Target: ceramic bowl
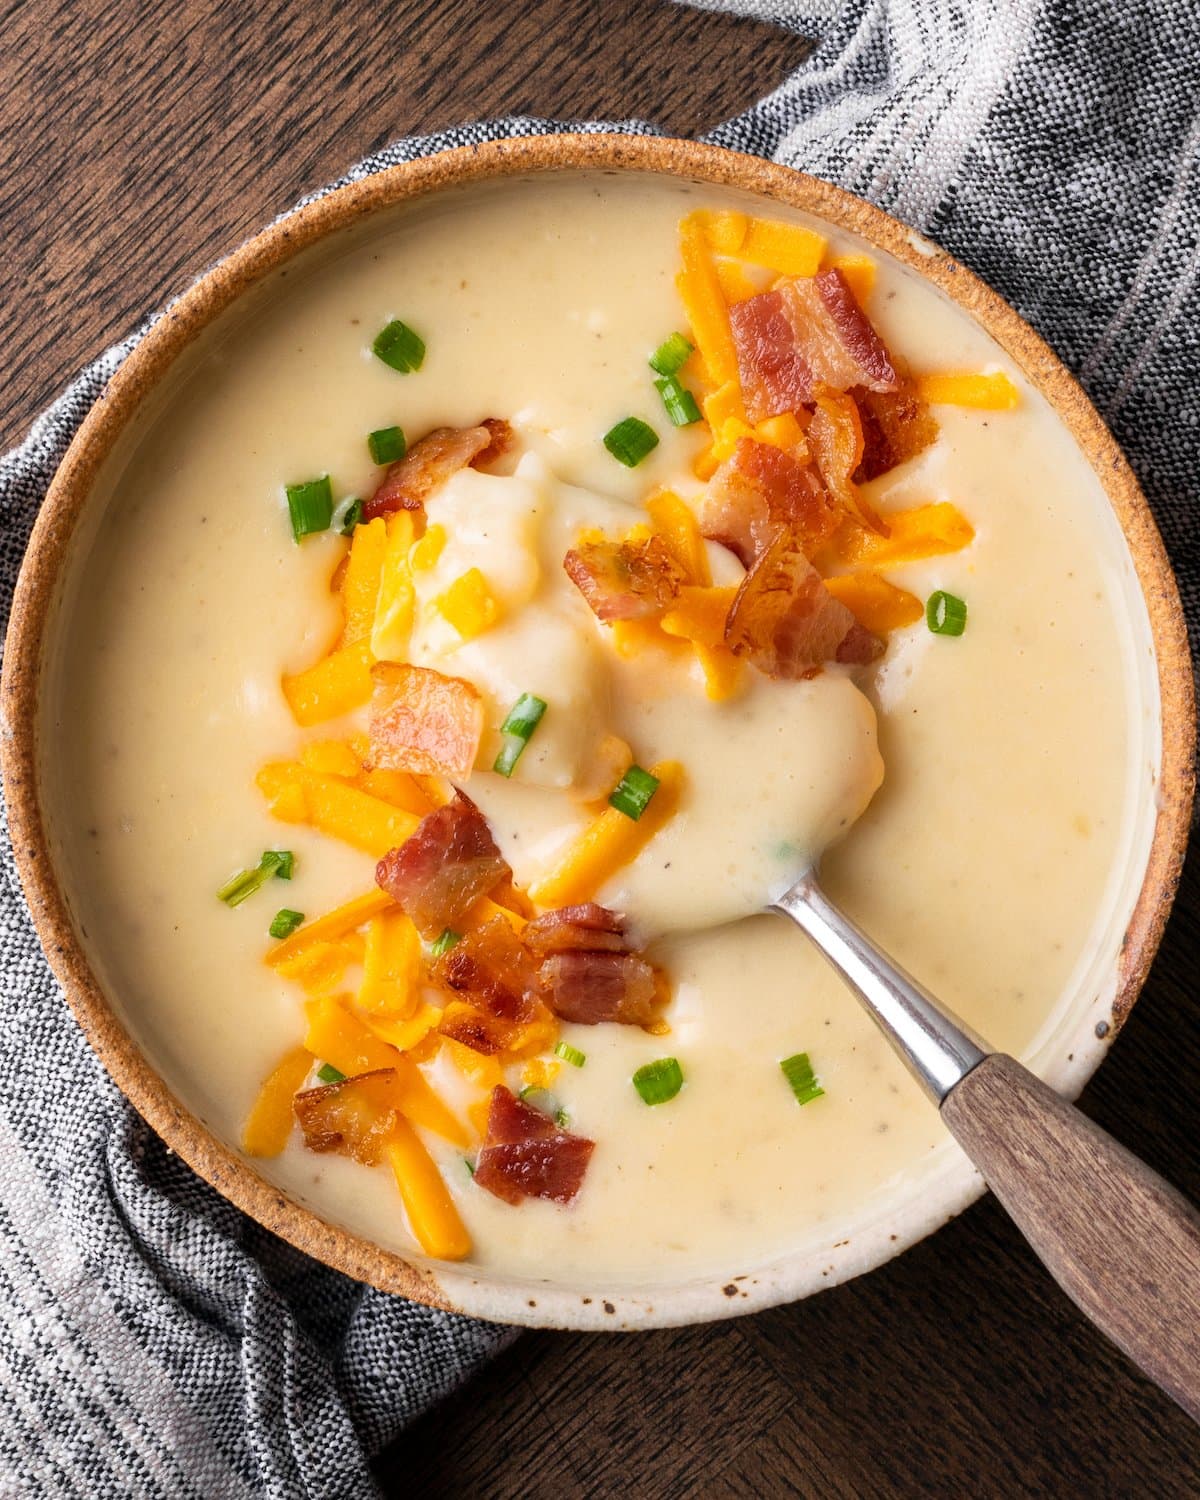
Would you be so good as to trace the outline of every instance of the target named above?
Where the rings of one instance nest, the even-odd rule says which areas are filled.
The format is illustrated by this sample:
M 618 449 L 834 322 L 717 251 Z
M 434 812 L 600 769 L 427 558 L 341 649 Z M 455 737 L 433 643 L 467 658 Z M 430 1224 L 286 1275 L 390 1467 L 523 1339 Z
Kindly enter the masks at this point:
M 271 226 L 204 275 L 156 324 L 123 364 L 77 433 L 36 522 L 16 593 L 4 658 L 2 762 L 17 863 L 41 942 L 78 1021 L 117 1084 L 169 1146 L 241 1210 L 315 1257 L 389 1292 L 496 1320 L 575 1328 L 633 1328 L 707 1320 L 801 1297 L 883 1263 L 962 1209 L 982 1191 L 982 1182 L 957 1155 L 932 1183 L 866 1213 L 844 1241 L 712 1278 L 636 1291 L 509 1280 L 463 1266 L 422 1266 L 369 1243 L 291 1200 L 188 1112 L 148 1062 L 95 975 L 71 919 L 53 859 L 41 803 L 36 725 L 45 639 L 53 629 L 56 589 L 71 539 L 85 521 L 98 473 L 174 362 L 230 304 L 308 248 L 398 204 L 489 179 L 584 169 L 617 173 L 655 173 L 747 192 L 809 213 L 858 235 L 920 274 L 978 321 L 1051 403 L 1098 476 L 1124 534 L 1144 608 L 1143 697 L 1162 734 L 1126 907 L 1132 914 L 1098 1009 L 1095 996 L 1058 1027 L 1053 1056 L 1032 1059 L 1052 1084 L 1073 1097 L 1097 1066 L 1137 996 L 1159 939 L 1176 885 L 1189 823 L 1194 729 L 1191 668 L 1177 590 L 1156 527 L 1129 467 L 1081 389 L 1038 336 L 978 279 L 913 231 L 835 187 L 780 166 L 691 142 L 598 135 L 565 135 L 493 143 L 441 154 L 352 183 Z

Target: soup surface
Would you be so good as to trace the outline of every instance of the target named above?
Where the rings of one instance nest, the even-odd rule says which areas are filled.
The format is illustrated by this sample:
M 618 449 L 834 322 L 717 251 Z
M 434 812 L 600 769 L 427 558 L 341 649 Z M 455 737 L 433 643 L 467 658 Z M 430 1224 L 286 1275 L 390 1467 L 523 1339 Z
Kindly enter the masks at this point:
M 47 694 L 48 802 L 76 919 L 99 972 L 148 1055 L 190 1109 L 234 1146 L 264 1078 L 304 1037 L 305 993 L 264 960 L 277 907 L 315 917 L 373 888 L 375 857 L 307 823 L 276 818 L 261 773 L 363 731 L 366 711 L 300 726 L 280 685 L 327 653 L 343 622 L 330 577 L 348 545 L 336 528 L 294 542 L 283 486 L 328 473 L 337 502 L 380 484 L 365 434 L 399 425 L 410 438 L 495 417 L 512 424 L 514 448 L 491 472 L 463 468 L 426 507 L 446 538 L 418 581 L 410 661 L 475 684 L 489 707 L 481 766 L 497 753 L 499 718 L 527 691 L 550 705 L 509 780 L 482 769 L 468 782 L 521 886 L 547 879 L 597 813 L 574 793 L 589 776 L 608 788 L 598 744 L 625 742 L 642 768 L 678 762 L 686 778 L 678 815 L 605 880 L 596 897 L 623 912 L 671 991 L 657 1027 L 564 1024 L 557 1035 L 587 1063 L 511 1064 L 506 1082 L 547 1081 L 572 1130 L 598 1143 L 574 1203 L 503 1201 L 472 1182 L 467 1148 L 420 1129 L 470 1237 L 470 1262 L 489 1271 L 620 1288 L 744 1272 L 805 1246 L 828 1245 L 942 1171 L 951 1148 L 932 1110 L 820 956 L 780 918 L 755 914 L 813 857 L 833 898 L 994 1045 L 1054 1070 L 1060 1017 L 1099 1002 L 1127 912 L 1132 806 L 1152 752 L 1135 695 L 1128 556 L 1096 479 L 1048 407 L 980 329 L 905 267 L 827 227 L 827 256 L 870 257 L 862 304 L 887 344 L 916 374 L 1004 373 L 1018 397 L 1011 410 L 936 402 L 937 441 L 861 488 L 883 518 L 926 505 L 953 505 L 974 536 L 956 549 L 887 565 L 882 576 L 923 603 L 936 590 L 968 604 L 962 635 L 934 634 L 923 617 L 888 631 L 878 660 L 790 682 L 745 667 L 731 696 L 713 699 L 689 641 L 614 644 L 559 564 L 583 531 L 626 532 L 662 490 L 701 505 L 709 427 L 668 422 L 646 356 L 688 320 L 676 286 L 680 219 L 696 210 L 747 209 L 732 194 L 650 178 L 574 175 L 470 189 L 398 211 L 280 272 L 219 322 L 148 409 L 103 476 L 110 502 L 73 560 Z M 405 1254 L 415 1239 L 386 1169 L 307 1150 L 298 1131 L 259 1170 L 326 1216 Z M 431 605 L 473 565 L 500 597 L 501 620 L 468 642 Z M 295 871 L 230 909 L 213 895 L 231 873 L 282 847 L 295 852 Z M 444 1047 L 419 1054 L 424 1076 L 464 1119 L 484 1088 Z M 403 376 L 371 352 L 374 335 L 396 317 L 419 331 L 427 350 L 419 370 Z M 633 468 L 616 461 L 601 438 L 629 415 L 652 426 L 660 442 Z M 636 1068 L 669 1055 L 681 1063 L 683 1090 L 651 1108 L 630 1083 Z M 801 1107 L 778 1063 L 805 1052 L 824 1092 Z M 708 543 L 714 585 L 741 583 L 742 564 Z

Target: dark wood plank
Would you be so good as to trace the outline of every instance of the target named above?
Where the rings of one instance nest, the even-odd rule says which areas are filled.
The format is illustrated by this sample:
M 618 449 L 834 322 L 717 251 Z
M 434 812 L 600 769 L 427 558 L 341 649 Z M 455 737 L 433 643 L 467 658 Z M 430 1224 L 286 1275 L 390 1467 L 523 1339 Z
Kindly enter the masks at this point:
M 9 445 L 75 369 L 261 224 L 389 139 L 489 116 L 518 113 L 569 119 L 643 117 L 676 134 L 696 134 L 742 107 L 801 61 L 808 45 L 792 33 L 649 0 L 531 0 L 472 5 L 416 0 L 380 5 L 374 0 L 263 0 L 194 0 L 177 7 L 150 0 L 26 0 L 10 7 L 2 29 L 0 111 L 0 366 L 0 449 Z
M 151 0 L 0 0 L 0 308 L 0 446 L 12 440 L 79 364 L 272 214 L 393 136 L 514 109 L 553 117 L 648 115 L 676 133 L 696 133 L 772 85 L 806 53 L 802 40 L 764 27 L 645 0 L 507 0 L 471 7 L 445 0 L 261 0 L 255 7 L 217 0 L 162 7 Z M 996 1205 L 988 1199 L 938 1235 L 873 1275 L 800 1304 L 727 1325 L 635 1337 L 527 1334 L 478 1381 L 414 1427 L 377 1462 L 386 1493 L 438 1496 L 726 1496 L 803 1494 L 823 1497 L 1192 1495 L 1200 1492 L 1200 1434 L 1083 1322 L 1042 1271 Z M 1190 1194 L 1200 1199 L 1200 1041 L 1192 994 L 1200 949 L 1200 860 L 1193 858 L 1163 952 L 1125 1033 L 1084 1100 L 1097 1119 Z

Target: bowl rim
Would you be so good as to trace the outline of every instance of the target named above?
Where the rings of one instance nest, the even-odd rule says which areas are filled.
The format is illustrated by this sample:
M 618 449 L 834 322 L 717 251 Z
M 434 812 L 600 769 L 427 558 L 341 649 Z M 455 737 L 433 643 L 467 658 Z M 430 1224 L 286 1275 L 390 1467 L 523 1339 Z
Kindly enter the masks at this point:
M 1146 976 L 1173 900 L 1190 828 L 1195 740 L 1192 669 L 1180 597 L 1159 532 L 1130 467 L 1080 386 L 1043 341 L 998 294 L 924 237 L 847 191 L 782 165 L 703 143 L 597 132 L 498 139 L 410 161 L 342 186 L 274 222 L 209 269 L 160 315 L 122 363 L 76 432 L 35 520 L 13 598 L 0 685 L 0 757 L 15 860 L 38 937 L 82 1031 L 119 1088 L 169 1147 L 232 1203 L 291 1244 L 352 1277 L 431 1306 L 505 1322 L 578 1329 L 644 1328 L 720 1318 L 799 1298 L 880 1264 L 962 1210 L 984 1190 L 981 1178 L 947 1179 L 945 1197 L 935 1192 L 898 1235 L 868 1222 L 851 1249 L 824 1268 L 786 1274 L 787 1256 L 760 1274 L 723 1284 L 712 1278 L 640 1293 L 496 1279 L 470 1266 L 426 1268 L 324 1219 L 270 1183 L 180 1104 L 111 1007 L 76 937 L 54 868 L 39 799 L 36 734 L 44 636 L 64 558 L 101 466 L 162 375 L 197 335 L 237 298 L 315 242 L 406 201 L 477 182 L 556 171 L 637 172 L 747 191 L 822 218 L 884 250 L 928 280 L 983 326 L 1047 399 L 1097 474 L 1123 532 L 1147 610 L 1157 666 L 1162 742 L 1157 784 L 1158 811 L 1141 888 L 1122 944 L 1109 1040 L 1118 1033 Z M 1101 1048 L 1087 1065 L 1080 1086 L 1104 1054 Z

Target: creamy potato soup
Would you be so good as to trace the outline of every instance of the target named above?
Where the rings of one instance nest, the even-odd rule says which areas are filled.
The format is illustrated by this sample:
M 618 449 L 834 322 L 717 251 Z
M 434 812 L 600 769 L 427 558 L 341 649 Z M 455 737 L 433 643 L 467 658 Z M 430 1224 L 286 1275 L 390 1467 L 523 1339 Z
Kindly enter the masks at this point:
M 647 176 L 554 175 L 443 194 L 392 212 L 293 262 L 221 318 L 149 404 L 102 478 L 108 500 L 76 547 L 61 605 L 42 728 L 49 814 L 76 922 L 103 982 L 146 1053 L 189 1109 L 297 1200 L 387 1248 L 514 1276 L 620 1288 L 747 1272 L 804 1246 L 837 1243 L 853 1224 L 934 1180 L 952 1150 L 931 1108 L 819 954 L 767 904 L 813 861 L 844 909 L 996 1046 L 1050 1066 L 1063 1008 L 1099 990 L 1128 910 L 1134 803 L 1155 749 L 1135 693 L 1128 556 L 1096 479 L 1042 398 L 965 314 L 886 254 L 778 206 Z

